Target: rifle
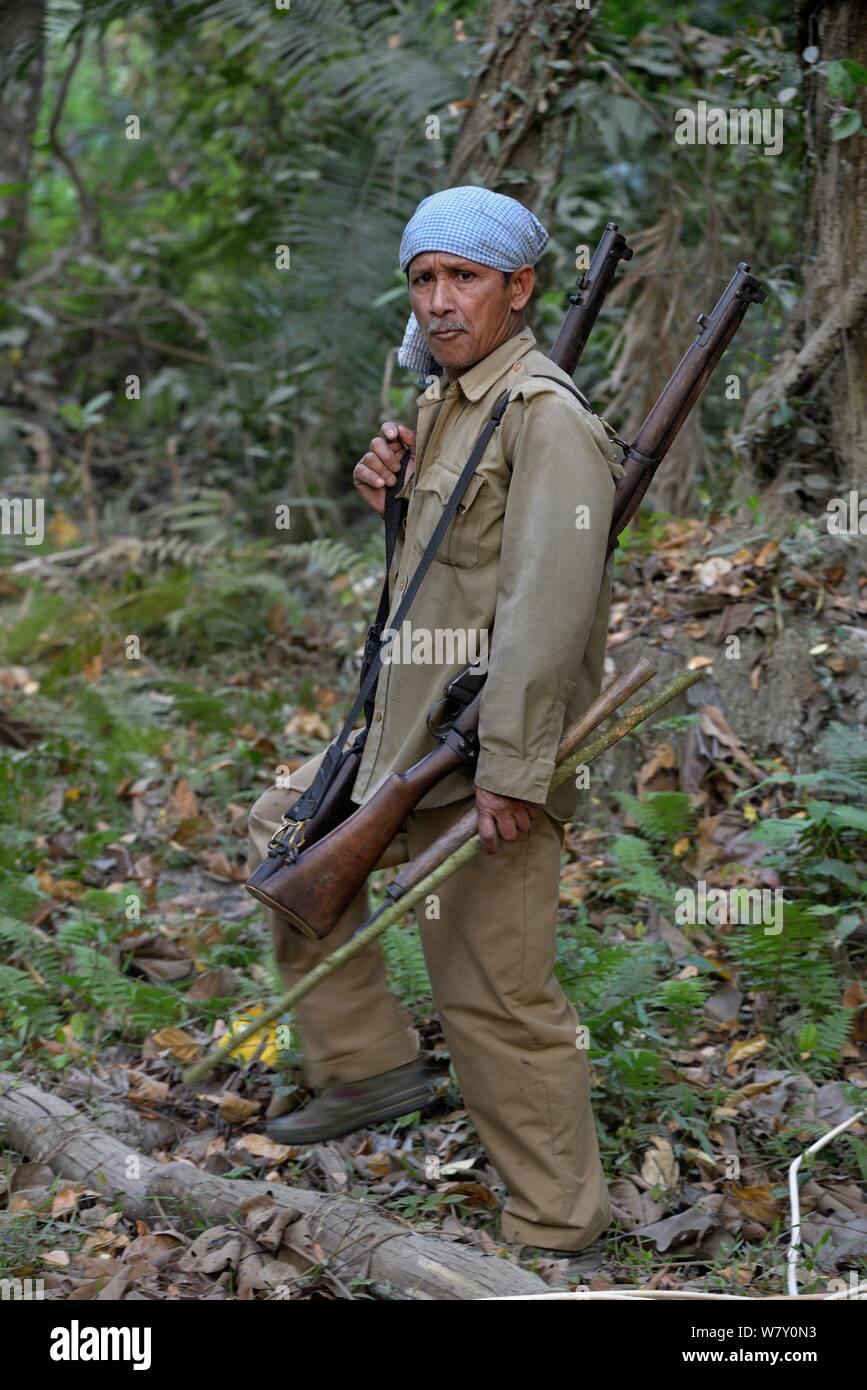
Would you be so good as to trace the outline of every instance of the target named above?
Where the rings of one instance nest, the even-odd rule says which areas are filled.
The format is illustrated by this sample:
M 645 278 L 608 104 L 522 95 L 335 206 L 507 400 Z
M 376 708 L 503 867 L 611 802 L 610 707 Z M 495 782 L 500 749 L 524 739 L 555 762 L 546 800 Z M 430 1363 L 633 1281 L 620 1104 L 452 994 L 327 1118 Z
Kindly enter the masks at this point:
M 391 774 L 371 798 L 316 842 L 307 840 L 302 854 L 287 852 L 285 840 L 277 842 L 247 883 L 247 890 L 302 934 L 320 940 L 332 930 L 412 810 L 433 786 L 462 765 L 473 767 L 478 750 L 475 741 L 484 683 L 478 678 L 479 687 L 445 730 L 431 729 L 442 742 L 405 772 Z M 682 359 L 630 445 L 623 442 L 625 471 L 617 486 L 607 553 L 609 557 L 618 544 L 618 536 L 631 519 L 656 472 L 751 304 L 764 302 L 766 291 L 741 262 L 710 316 L 699 315 L 699 334 Z M 455 694 L 460 676 L 446 688 L 446 695 Z

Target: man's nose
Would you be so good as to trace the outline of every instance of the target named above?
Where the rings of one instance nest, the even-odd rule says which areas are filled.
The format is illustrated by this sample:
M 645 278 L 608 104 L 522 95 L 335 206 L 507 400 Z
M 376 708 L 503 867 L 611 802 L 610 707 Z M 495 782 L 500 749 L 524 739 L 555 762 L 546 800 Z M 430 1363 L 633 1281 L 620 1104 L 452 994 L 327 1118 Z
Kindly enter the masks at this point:
M 454 307 L 452 300 L 449 283 L 438 278 L 434 284 L 429 311 L 437 318 L 442 318 L 453 311 Z

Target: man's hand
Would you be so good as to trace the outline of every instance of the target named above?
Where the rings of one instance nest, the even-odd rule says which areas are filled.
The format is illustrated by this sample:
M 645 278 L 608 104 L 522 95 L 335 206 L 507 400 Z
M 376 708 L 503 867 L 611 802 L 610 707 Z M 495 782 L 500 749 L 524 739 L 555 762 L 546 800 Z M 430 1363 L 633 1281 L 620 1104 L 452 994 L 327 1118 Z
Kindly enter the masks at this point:
M 518 838 L 519 833 L 528 832 L 543 810 L 542 805 L 524 800 L 503 796 L 476 786 L 475 797 L 479 825 L 478 832 L 482 848 L 488 854 L 496 854 L 498 847 L 498 833 L 504 841 L 511 842 Z
M 395 484 L 401 457 L 405 447 L 409 446 L 412 452 L 407 467 L 406 479 L 412 476 L 415 465 L 415 433 L 407 427 L 392 421 L 385 421 L 381 426 L 382 434 L 371 440 L 369 451 L 358 461 L 353 472 L 353 484 L 365 502 L 379 515 L 384 515 L 385 487 Z

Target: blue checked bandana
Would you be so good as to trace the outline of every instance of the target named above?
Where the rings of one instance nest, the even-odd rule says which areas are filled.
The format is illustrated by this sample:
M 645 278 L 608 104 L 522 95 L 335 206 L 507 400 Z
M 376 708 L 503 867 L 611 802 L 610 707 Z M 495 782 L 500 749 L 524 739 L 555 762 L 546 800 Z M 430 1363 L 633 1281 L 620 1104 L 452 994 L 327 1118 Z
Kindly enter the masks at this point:
M 412 258 L 424 252 L 437 251 L 451 253 L 503 271 L 513 271 L 524 265 L 534 265 L 547 245 L 549 233 L 536 217 L 515 199 L 477 186 L 462 186 L 441 191 L 422 200 L 404 230 L 399 255 L 401 270 L 405 272 Z M 411 313 L 397 359 L 399 365 L 417 370 L 422 378 L 442 374 L 443 369 L 430 354 L 426 334 Z

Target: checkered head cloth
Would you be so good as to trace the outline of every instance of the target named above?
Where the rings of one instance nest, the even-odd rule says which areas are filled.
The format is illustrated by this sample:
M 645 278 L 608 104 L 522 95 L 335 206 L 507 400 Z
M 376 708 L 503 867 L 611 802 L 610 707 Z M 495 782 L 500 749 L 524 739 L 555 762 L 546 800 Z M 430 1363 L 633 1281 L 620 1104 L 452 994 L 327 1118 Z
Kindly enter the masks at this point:
M 478 186 L 462 186 L 441 191 L 422 200 L 405 228 L 400 248 L 400 267 L 404 272 L 413 258 L 422 252 L 439 251 L 451 253 L 503 271 L 513 271 L 524 265 L 534 265 L 547 245 L 549 233 L 536 217 L 515 199 Z M 441 374 L 442 369 L 431 356 L 424 331 L 411 313 L 397 360 L 400 365 L 418 370 L 421 376 Z

